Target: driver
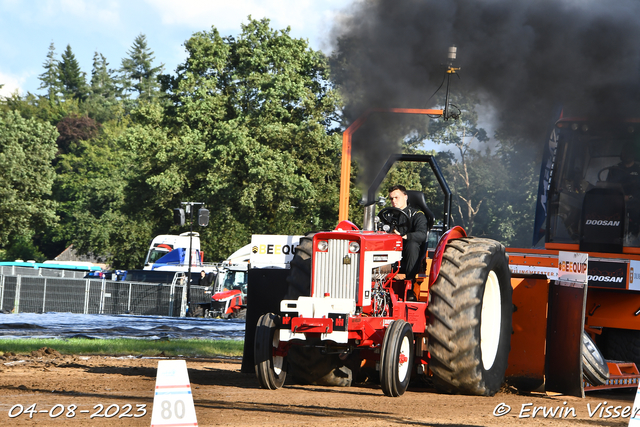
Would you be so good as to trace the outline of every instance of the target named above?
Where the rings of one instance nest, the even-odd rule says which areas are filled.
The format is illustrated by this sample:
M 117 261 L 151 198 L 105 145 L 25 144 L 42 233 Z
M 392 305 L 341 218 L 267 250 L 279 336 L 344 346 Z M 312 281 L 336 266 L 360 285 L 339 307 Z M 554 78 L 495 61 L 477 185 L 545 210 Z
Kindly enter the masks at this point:
M 401 185 L 394 185 L 389 190 L 389 198 L 393 207 L 402 210 L 407 214 L 409 221 L 402 233 L 398 230 L 394 230 L 395 234 L 402 235 L 403 241 L 403 246 L 402 261 L 399 274 L 394 277 L 398 280 L 408 279 L 413 280 L 417 273 L 419 266 L 420 245 L 427 240 L 428 224 L 427 219 L 423 212 L 407 205 L 408 199 L 406 188 Z

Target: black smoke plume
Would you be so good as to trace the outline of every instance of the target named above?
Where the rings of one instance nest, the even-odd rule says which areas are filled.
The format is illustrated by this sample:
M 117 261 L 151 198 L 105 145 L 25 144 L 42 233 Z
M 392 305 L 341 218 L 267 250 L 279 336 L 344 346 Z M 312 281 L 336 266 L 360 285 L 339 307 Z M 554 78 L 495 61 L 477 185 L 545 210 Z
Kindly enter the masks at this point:
M 542 144 L 554 111 L 561 105 L 566 115 L 639 116 L 637 106 L 640 78 L 640 1 L 634 0 L 373 0 L 355 4 L 335 28 L 337 48 L 332 57 L 332 70 L 346 100 L 345 117 L 348 125 L 368 108 L 408 107 L 417 108 L 434 108 L 426 102 L 442 82 L 448 47 L 454 44 L 458 49 L 457 66 L 461 67 L 460 79 L 451 79 L 455 89 L 481 100 L 483 105 L 491 105 L 496 111 L 496 127 L 508 128 L 532 144 Z M 367 129 L 354 135 L 354 154 L 377 163 L 384 161 L 388 153 L 398 150 L 395 144 L 404 131 L 420 122 L 414 118 L 412 123 L 399 124 L 381 115 L 374 115 L 367 124 Z

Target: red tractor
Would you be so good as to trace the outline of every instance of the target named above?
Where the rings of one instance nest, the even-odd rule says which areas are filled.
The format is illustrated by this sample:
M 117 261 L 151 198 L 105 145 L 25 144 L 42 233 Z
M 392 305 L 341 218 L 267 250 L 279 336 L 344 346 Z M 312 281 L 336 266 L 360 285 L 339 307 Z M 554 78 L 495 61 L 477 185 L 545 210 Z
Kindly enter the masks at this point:
M 343 219 L 333 231 L 321 232 L 302 238 L 291 263 L 288 296 L 281 302 L 279 314 L 267 313 L 260 317 L 255 331 L 254 361 L 257 378 L 263 388 L 276 389 L 283 385 L 290 361 L 298 365 L 298 371 L 313 370 L 324 362 L 336 373 L 344 363 L 350 370 L 369 367 L 377 371 L 383 392 L 389 396 L 400 396 L 405 392 L 412 376 L 433 374 L 433 383 L 440 391 L 478 395 L 494 395 L 501 387 L 507 367 L 512 329 L 512 290 L 508 260 L 503 245 L 493 240 L 470 237 L 458 226 L 450 228 L 451 193 L 434 158 L 420 155 L 392 155 L 370 188 L 366 198 L 364 230 Z M 375 216 L 375 193 L 388 171 L 396 161 L 429 162 L 445 196 L 442 226 L 443 233 L 431 259 L 424 243 L 421 249 L 421 267 L 415 281 L 394 279 L 402 259 L 403 238 L 387 231 L 404 222 L 403 212 L 394 208 L 384 208 Z M 435 217 L 427 207 L 422 193 L 408 191 L 409 204 L 423 211 L 431 229 Z

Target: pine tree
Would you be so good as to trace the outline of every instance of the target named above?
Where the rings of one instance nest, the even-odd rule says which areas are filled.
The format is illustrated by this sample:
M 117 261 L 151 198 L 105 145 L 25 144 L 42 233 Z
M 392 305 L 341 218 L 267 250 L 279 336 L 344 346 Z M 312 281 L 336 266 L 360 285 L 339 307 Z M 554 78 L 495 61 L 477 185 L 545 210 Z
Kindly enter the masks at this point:
M 112 74 L 114 70 L 107 69 L 108 64 L 105 57 L 101 54 L 95 51 L 93 61 L 93 65 L 91 81 L 91 93 L 102 97 L 106 99 L 115 99 L 117 93 L 117 89 Z
M 47 91 L 47 96 L 50 101 L 56 100 L 61 88 L 59 62 L 56 58 L 55 47 L 53 41 L 49 47 L 47 59 L 43 65 L 45 72 L 38 76 L 42 83 L 38 89 L 43 89 Z
M 129 57 L 122 60 L 121 75 L 121 82 L 123 91 L 134 92 L 138 92 L 138 99 L 142 99 L 147 100 L 155 98 L 159 93 L 160 85 L 158 81 L 158 76 L 163 70 L 165 64 L 155 67 L 152 64 L 155 58 L 152 51 L 148 48 L 145 34 L 141 34 L 135 38 L 133 46 L 128 53 Z
M 72 98 L 82 100 L 86 99 L 88 90 L 85 75 L 85 73 L 80 70 L 79 64 L 72 51 L 70 45 L 68 45 L 65 51 L 62 55 L 62 60 L 59 64 L 59 70 L 60 80 L 62 84 L 63 92 L 67 98 Z

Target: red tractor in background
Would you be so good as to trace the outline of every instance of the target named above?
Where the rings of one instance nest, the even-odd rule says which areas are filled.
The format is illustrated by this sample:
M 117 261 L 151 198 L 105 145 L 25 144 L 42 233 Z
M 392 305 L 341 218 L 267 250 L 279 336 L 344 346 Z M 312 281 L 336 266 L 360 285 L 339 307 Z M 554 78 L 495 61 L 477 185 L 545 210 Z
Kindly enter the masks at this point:
M 512 329 L 512 289 L 505 247 L 493 240 L 468 237 L 461 227 L 450 228 L 451 193 L 433 156 L 392 155 L 369 189 L 365 210 L 364 231 L 344 219 L 334 230 L 306 236 L 301 240 L 291 265 L 288 296 L 281 302 L 280 314 L 268 313 L 261 316 L 256 329 L 254 355 L 256 374 L 261 386 L 268 389 L 277 389 L 283 385 L 287 371 L 287 357 L 299 348 L 313 350 L 327 359 L 349 361 L 351 367 L 374 368 L 378 371 L 382 389 L 387 396 L 398 396 L 404 393 L 413 374 L 432 372 L 435 386 L 442 391 L 479 395 L 494 395 L 501 387 L 507 367 Z M 409 280 L 395 280 L 402 254 L 402 238 L 387 231 L 403 223 L 403 212 L 394 208 L 382 209 L 375 220 L 374 193 L 395 161 L 429 162 L 445 196 L 442 236 L 432 259 L 427 259 L 426 242 L 422 245 L 422 266 L 414 284 Z M 423 193 L 409 191 L 409 204 L 424 211 L 431 229 L 435 217 L 426 206 Z M 318 362 L 310 356 L 301 370 L 312 369 Z M 305 357 L 297 357 L 297 363 L 305 363 Z

